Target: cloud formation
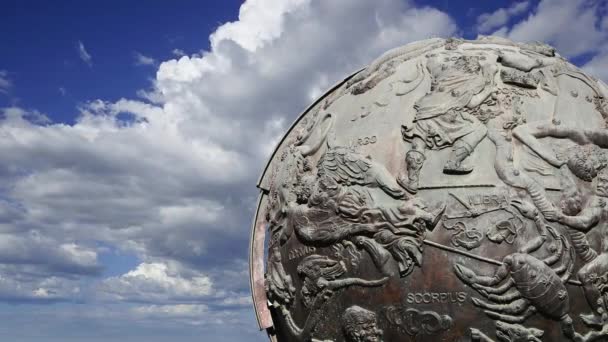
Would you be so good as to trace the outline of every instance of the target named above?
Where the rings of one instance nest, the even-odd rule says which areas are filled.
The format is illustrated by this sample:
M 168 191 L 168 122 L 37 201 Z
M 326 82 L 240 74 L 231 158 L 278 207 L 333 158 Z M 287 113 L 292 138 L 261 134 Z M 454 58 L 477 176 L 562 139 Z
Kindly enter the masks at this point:
M 156 64 L 156 60 L 152 57 L 146 56 L 138 52 L 134 52 L 135 65 L 152 66 Z
M 177 48 L 172 50 L 172 54 L 176 56 L 177 57 L 181 57 L 186 55 L 186 53 L 181 49 L 177 49 Z
M 8 72 L 5 70 L 0 70 L 0 93 L 5 94 L 9 93 L 8 92 L 12 87 L 12 82 L 8 77 Z
M 601 51 L 596 55 L 587 63 L 583 67 L 584 70 L 608 83 L 608 50 L 604 46 Z
M 77 41 L 77 49 L 80 59 L 90 67 L 92 67 L 92 56 L 89 54 L 84 45 L 81 41 Z
M 92 304 L 80 315 L 66 314 L 45 318 L 53 322 L 111 321 L 125 330 L 135 325 L 152 330 L 158 321 L 177 327 L 197 327 L 206 337 L 227 340 L 265 340 L 256 330 L 248 293 L 247 254 L 249 229 L 257 194 L 254 183 L 275 144 L 297 114 L 328 87 L 363 66 L 388 49 L 420 39 L 458 34 L 459 29 L 448 14 L 431 7 L 416 7 L 413 2 L 398 0 L 288 0 L 247 0 L 241 7 L 238 20 L 221 26 L 209 37 L 210 49 L 191 55 L 174 49 L 175 58 L 161 62 L 137 53 L 135 63 L 158 66 L 152 87 L 139 93 L 146 99 L 94 100 L 81 104 L 74 124 L 53 123 L 43 113 L 18 107 L 1 108 L 0 127 L 0 233 L 0 300 L 7 302 L 50 303 L 60 301 L 76 301 Z M 483 15 L 477 20 L 479 33 L 493 31 L 516 40 L 542 40 L 553 44 L 566 55 L 596 54 L 585 67 L 606 78 L 608 59 L 602 46 L 606 41 L 608 22 L 593 3 L 580 0 L 544 0 L 520 22 L 511 22 L 531 5 L 526 1 Z M 136 257 L 133 268 L 109 275 L 103 261 L 113 249 Z M 77 46 L 80 58 L 91 67 L 92 58 L 80 40 Z M 0 72 L 0 93 L 12 87 L 6 72 Z M 20 324 L 17 317 L 6 317 L 8 323 Z
M 477 19 L 477 28 L 480 33 L 486 33 L 490 32 L 494 29 L 506 24 L 510 18 L 514 16 L 519 15 L 527 11 L 530 5 L 530 1 L 520 1 L 522 2 L 517 2 L 507 8 L 501 8 L 491 13 L 485 13 L 480 15 Z
M 501 35 L 516 41 L 542 41 L 554 45 L 562 55 L 570 58 L 589 53 L 597 53 L 606 42 L 608 38 L 608 31 L 600 25 L 595 24 L 604 21 L 601 2 L 585 0 L 542 0 L 534 11 L 526 18 L 510 27 L 504 26 L 498 29 L 494 34 Z
M 448 15 L 431 7 L 416 8 L 412 3 L 396 0 L 274 1 L 249 0 L 242 5 L 238 21 L 221 25 L 210 37 L 210 50 L 161 62 L 153 86 L 145 92 L 147 100 L 122 99 L 114 102 L 95 100 L 82 104 L 74 125 L 46 122 L 42 113 L 17 107 L 5 108 L 0 123 L 0 176 L 0 190 L 7 203 L 0 202 L 0 231 L 12 245 L 0 257 L 0 266 L 12 267 L 17 261 L 36 272 L 14 277 L 16 284 L 6 286 L 6 299 L 16 287 L 27 289 L 27 295 L 13 291 L 14 298 L 28 297 L 29 302 L 56 294 L 54 300 L 69 300 L 77 287 L 80 300 L 129 305 L 128 319 L 145 321 L 170 316 L 203 325 L 194 316 L 206 317 L 208 322 L 242 322 L 245 316 L 252 320 L 249 329 L 257 334 L 250 306 L 246 261 L 250 222 L 257 196 L 256 178 L 286 125 L 314 98 L 332 84 L 366 64 L 386 50 L 415 40 L 455 34 L 457 27 Z M 108 247 L 136 256 L 138 263 L 133 269 L 99 279 Z M 92 58 L 80 40 L 77 47 L 82 61 L 92 66 Z M 39 244 L 17 243 L 35 234 Z M 56 278 L 54 287 L 44 282 Z M 11 269 L 17 276 L 21 267 Z
M 517 3 L 508 8 L 501 8 L 490 14 L 482 14 L 477 19 L 477 32 L 486 33 L 494 30 L 493 35 L 503 36 L 516 41 L 541 41 L 555 46 L 558 52 L 567 58 L 574 58 L 581 57 L 589 59 L 582 68 L 591 74 L 603 80 L 608 83 L 608 51 L 605 47 L 608 42 L 608 18 L 605 5 L 601 2 L 589 0 L 542 0 L 522 20 L 513 22 L 514 18 L 522 13 L 520 11 L 524 6 L 531 7 L 528 1 Z
M 186 270 L 187 276 L 180 274 L 179 270 L 166 264 L 157 262 L 158 263 L 143 263 L 137 266 L 137 268 L 125 274 L 118 277 L 112 277 L 104 280 L 101 286 L 101 291 L 118 300 L 150 302 L 159 303 L 173 301 L 190 301 L 204 299 L 210 295 L 213 291 L 211 279 L 198 271 Z

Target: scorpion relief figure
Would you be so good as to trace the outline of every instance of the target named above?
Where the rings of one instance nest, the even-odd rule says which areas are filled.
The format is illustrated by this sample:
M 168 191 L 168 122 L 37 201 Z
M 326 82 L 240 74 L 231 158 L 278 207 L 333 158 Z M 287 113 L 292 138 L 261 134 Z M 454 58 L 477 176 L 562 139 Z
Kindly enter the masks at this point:
M 563 335 L 574 341 L 578 336 L 574 331 L 573 322 L 569 315 L 569 298 L 565 283 L 570 277 L 573 271 L 575 258 L 574 251 L 564 236 L 559 234 L 541 218 L 540 212 L 531 203 L 513 200 L 512 204 L 521 212 L 523 216 L 534 221 L 539 234 L 516 253 L 512 253 L 503 259 L 503 265 L 498 268 L 493 276 L 478 275 L 472 270 L 460 264 L 455 264 L 455 271 L 458 277 L 490 301 L 473 298 L 473 303 L 484 310 L 487 315 L 501 323 L 518 324 L 523 322 L 537 312 L 548 318 L 561 322 Z M 551 255 L 541 259 L 535 257 L 532 253 L 540 250 L 547 242 L 550 234 L 552 238 L 552 244 L 547 248 Z M 499 328 L 496 336 L 503 334 Z
M 481 56 L 465 55 L 455 55 L 445 58 L 440 55 L 435 55 L 428 59 L 427 68 L 431 75 L 431 90 L 413 106 L 416 112 L 412 127 L 405 124 L 402 128 L 403 139 L 411 143 L 412 148 L 406 153 L 407 175 L 400 176 L 398 180 L 405 189 L 412 193 L 417 193 L 419 184 L 419 175 L 425 159 L 425 151 L 429 149 L 436 150 L 452 146 L 452 152 L 443 169 L 445 174 L 463 174 L 470 173 L 474 166 L 464 163 L 486 135 L 487 129 L 477 118 L 466 111 L 467 108 L 475 108 L 490 96 L 494 89 L 494 78 L 497 71 L 496 65 L 491 63 L 485 64 L 480 63 Z

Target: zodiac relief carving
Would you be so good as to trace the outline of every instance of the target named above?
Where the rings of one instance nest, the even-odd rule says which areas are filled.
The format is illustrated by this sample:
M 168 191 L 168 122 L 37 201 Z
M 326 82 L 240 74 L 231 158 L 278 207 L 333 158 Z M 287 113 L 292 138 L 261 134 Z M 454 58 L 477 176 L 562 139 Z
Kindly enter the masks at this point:
M 608 255 L 607 250 L 608 242 L 606 239 L 608 230 L 606 226 L 605 217 L 606 198 L 608 197 L 608 169 L 604 168 L 598 173 L 595 194 L 588 203 L 578 214 L 572 215 L 568 212 L 560 211 L 551 219 L 565 225 L 570 229 L 585 233 L 597 226 L 600 231 L 601 238 L 602 236 L 600 253 L 589 253 L 586 244 L 579 246 L 579 253 L 586 264 L 579 270 L 577 275 L 582 284 L 586 299 L 592 310 L 591 314 L 582 314 L 581 319 L 588 325 L 595 328 L 602 328 L 606 323 L 605 317 L 606 309 L 603 296 L 604 296 L 605 284 L 600 276 L 608 272 Z
M 298 265 L 297 269 L 298 273 L 303 280 L 303 284 L 300 291 L 301 295 L 301 301 L 305 307 L 311 310 L 302 329 L 295 322 L 290 311 L 286 305 L 280 307 L 282 313 L 288 325 L 290 332 L 293 337 L 299 338 L 305 341 L 310 339 L 312 334 L 320 319 L 324 308 L 337 291 L 351 286 L 370 287 L 375 287 L 383 284 L 389 279 L 386 277 L 375 280 L 367 280 L 354 277 L 345 278 L 341 277 L 348 271 L 343 261 L 338 261 L 325 256 L 317 255 L 312 255 L 307 257 Z
M 293 300 L 296 289 L 294 288 L 291 276 L 287 274 L 283 266 L 279 248 L 273 247 L 269 252 L 269 256 L 267 266 L 267 271 L 265 277 L 265 286 L 269 302 L 274 306 L 286 305 L 290 304 Z
M 324 290 L 336 291 L 349 286 L 355 286 L 372 287 L 381 285 L 387 281 L 387 277 L 375 280 L 368 280 L 357 278 L 340 278 L 345 274 L 347 270 L 344 262 L 335 260 L 325 256 L 316 255 L 312 255 L 305 258 L 297 267 L 298 274 L 303 278 L 303 284 L 301 288 L 301 299 L 305 307 L 311 307 L 319 294 Z
M 414 107 L 416 114 L 412 125 L 402 125 L 402 134 L 405 141 L 411 142 L 413 151 L 422 154 L 428 149 L 440 149 L 452 146 L 452 153 L 443 168 L 444 173 L 461 174 L 468 173 L 473 170 L 473 166 L 465 163 L 467 158 L 486 135 L 486 128 L 477 118 L 467 113 L 463 108 L 473 108 L 478 106 L 489 97 L 494 89 L 494 76 L 497 71 L 496 65 L 490 63 L 481 65 L 479 56 L 456 55 L 445 60 L 440 56 L 434 56 L 428 59 L 427 68 L 431 74 L 432 83 L 430 92 L 415 103 Z M 399 179 L 402 186 L 411 193 L 416 193 L 419 185 L 418 180 L 421 167 L 417 164 L 412 165 L 408 162 L 407 175 L 402 175 Z M 414 152 L 407 152 L 406 157 L 406 163 L 408 158 Z M 418 157 L 421 165 L 424 161 L 423 157 Z
M 367 136 L 356 139 L 351 145 L 364 146 L 366 145 L 375 144 L 378 140 L 377 136 L 373 135 L 371 136 Z
M 496 222 L 486 234 L 487 238 L 494 243 L 499 244 L 503 242 L 509 244 L 513 244 L 515 240 L 518 236 L 523 227 L 523 222 L 518 216 L 514 216 L 510 218 Z
M 342 147 L 335 147 L 330 149 L 322 156 L 318 166 L 319 174 L 322 176 L 326 175 L 336 182 L 346 185 L 356 185 L 381 188 L 386 193 L 395 198 L 404 198 L 406 194 L 384 167 L 348 148 Z
M 448 194 L 455 199 L 461 205 L 466 209 L 464 212 L 451 213 L 445 216 L 446 219 L 454 219 L 473 218 L 481 215 L 498 211 L 510 211 L 508 199 L 505 194 L 482 194 L 468 195 L 466 200 L 462 198 L 454 192 L 449 192 Z
M 513 324 L 497 321 L 495 325 L 496 329 L 496 334 L 498 338 L 498 341 L 505 342 L 542 342 L 542 338 L 544 334 L 544 331 L 534 328 L 525 327 L 519 324 Z M 471 342 L 493 342 L 495 341 L 479 330 L 475 328 L 470 328 Z
M 302 188 L 303 178 L 310 177 L 310 167 L 307 157 L 317 152 L 321 147 L 327 136 L 331 114 L 326 114 L 317 121 L 305 122 L 302 132 L 296 136 L 295 140 L 282 153 L 281 160 L 286 166 L 282 168 L 276 168 L 272 178 L 281 180 L 280 184 L 275 184 L 268 206 L 266 216 L 270 238 L 267 267 L 265 278 L 265 284 L 268 300 L 273 306 L 288 305 L 293 301 L 295 290 L 291 276 L 285 270 L 281 248 L 291 236 L 290 213 L 306 198 L 306 189 Z M 316 139 L 308 140 L 319 130 L 320 134 Z
M 383 331 L 378 328 L 376 314 L 371 311 L 355 305 L 346 309 L 341 318 L 343 332 L 347 342 L 382 342 Z
M 453 231 L 451 241 L 454 246 L 466 248 L 468 250 L 470 250 L 479 247 L 483 238 L 483 234 L 478 230 L 474 227 L 468 228 L 465 222 L 459 221 L 452 225 L 448 225 L 445 221 L 443 224 L 445 229 Z
M 597 94 L 593 96 L 592 100 L 594 104 L 596 109 L 602 116 L 603 117 L 606 124 L 606 128 L 608 128 L 608 101 L 604 95 L 599 95 Z
M 604 126 L 608 120 L 607 87 L 566 62 L 552 47 L 541 43 L 518 44 L 498 37 L 485 37 L 476 41 L 434 39 L 387 52 L 365 69 L 340 84 L 312 106 L 282 142 L 261 182 L 267 237 L 264 288 L 278 341 L 411 341 L 421 339 L 461 342 L 464 333 L 472 341 L 608 341 L 608 131 Z
M 559 168 L 563 165 L 566 164 L 572 173 L 578 177 L 586 181 L 591 181 L 596 174 L 598 170 L 606 166 L 607 162 L 606 152 L 602 151 L 602 148 L 608 147 L 608 132 L 603 129 L 578 130 L 571 127 L 562 126 L 551 123 L 537 123 L 533 125 L 529 124 L 519 126 L 513 130 L 513 136 L 531 149 L 540 157 L 553 166 Z M 568 139 L 578 144 L 572 146 L 560 160 L 556 152 L 540 142 L 539 139 L 548 137 L 563 139 Z
M 473 303 L 484 310 L 487 315 L 499 321 L 510 323 L 522 323 L 536 312 L 540 312 L 547 317 L 561 322 L 564 335 L 568 338 L 574 340 L 575 334 L 569 312 L 568 291 L 564 285 L 572 273 L 574 265 L 574 251 L 565 238 L 544 222 L 540 217 L 540 213 L 532 204 L 515 200 L 513 204 L 526 218 L 533 219 L 540 236 L 532 240 L 519 251 L 504 257 L 502 265 L 496 271 L 493 276 L 483 276 L 460 264 L 455 264 L 455 271 L 459 278 L 471 286 L 490 302 L 473 297 Z M 553 241 L 549 247 L 550 255 L 542 259 L 535 257 L 532 253 L 539 250 L 549 239 L 550 234 Z
M 266 277 L 267 295 L 271 303 L 279 309 L 288 328 L 289 335 L 299 340 L 312 339 L 323 308 L 341 289 L 354 286 L 363 287 L 375 287 L 383 285 L 393 275 L 407 276 L 414 268 L 422 263 L 422 243 L 427 229 L 433 229 L 441 218 L 445 205 L 429 212 L 420 201 L 412 200 L 385 168 L 381 164 L 359 154 L 352 148 L 333 146 L 327 139 L 332 126 L 332 114 L 320 115 L 317 123 L 307 123 L 303 135 L 299 135 L 283 154 L 283 160 L 292 171 L 279 169 L 280 177 L 285 181 L 275 185 L 268 216 L 271 239 Z M 295 291 L 292 277 L 286 272 L 281 251 L 282 247 L 295 237 L 303 246 L 290 251 L 288 260 L 294 260 L 309 252 L 316 252 L 325 247 L 332 247 L 338 256 L 345 250 L 354 247 L 365 251 L 380 273 L 380 278 L 368 279 L 347 276 L 346 260 L 337 260 L 324 255 L 315 254 L 304 257 L 298 265 L 297 272 L 302 281 L 299 293 Z M 297 324 L 291 311 L 297 297 L 309 312 L 303 326 Z M 350 265 L 360 266 L 361 252 L 351 253 Z M 312 165 L 310 156 L 321 150 L 316 166 Z M 349 339 L 359 341 L 354 332 Z M 385 199 L 377 198 L 384 193 Z
M 420 311 L 414 308 L 406 308 L 399 306 L 390 306 L 385 309 L 385 315 L 389 323 L 397 327 L 403 333 L 411 336 L 424 335 L 431 335 L 448 330 L 451 328 L 453 322 L 451 317 L 447 315 L 441 315 L 433 311 Z
M 415 265 L 421 265 L 422 250 L 421 243 L 426 229 L 433 229 L 443 213 L 444 206 L 430 212 L 416 202 L 407 198 L 406 193 L 384 167 L 348 148 L 340 147 L 328 147 L 317 163 L 317 175 L 301 179 L 304 196 L 301 198 L 302 204 L 291 206 L 289 216 L 297 237 L 303 244 L 319 246 L 328 246 L 350 238 L 358 245 L 368 250 L 377 265 L 383 265 L 380 270 L 385 274 L 390 274 L 384 259 L 388 250 L 398 264 L 399 274 L 404 276 L 410 273 Z M 369 189 L 378 189 L 394 199 L 390 204 L 379 204 Z
M 377 265 L 383 265 L 382 272 L 386 274 L 391 273 L 383 259 L 387 249 L 398 263 L 400 276 L 404 276 L 410 273 L 415 265 L 421 265 L 422 250 L 421 241 L 424 237 L 426 229 L 433 229 L 443 213 L 444 207 L 439 208 L 432 212 L 427 211 L 413 201 L 401 199 L 396 201 L 391 205 L 380 205 L 376 203 L 368 188 L 379 188 L 392 197 L 403 198 L 405 194 L 388 174 L 386 170 L 369 160 L 343 148 L 336 148 L 328 151 L 321 159 L 318 166 L 319 176 L 309 180 L 310 195 L 307 204 L 295 207 L 291 215 L 296 234 L 302 243 L 320 246 L 327 246 L 350 238 L 357 244 L 367 249 Z
M 516 69 L 506 69 L 501 70 L 500 75 L 503 83 L 516 85 L 521 87 L 526 88 L 536 89 L 541 80 L 540 74 L 536 73 L 528 73 L 520 71 Z
M 393 91 L 395 95 L 400 97 L 408 94 L 419 86 L 424 79 L 425 74 L 424 70 L 424 66 L 419 62 L 416 66 L 416 73 L 414 78 L 410 79 L 400 79 L 396 81 L 390 83 L 391 90 Z

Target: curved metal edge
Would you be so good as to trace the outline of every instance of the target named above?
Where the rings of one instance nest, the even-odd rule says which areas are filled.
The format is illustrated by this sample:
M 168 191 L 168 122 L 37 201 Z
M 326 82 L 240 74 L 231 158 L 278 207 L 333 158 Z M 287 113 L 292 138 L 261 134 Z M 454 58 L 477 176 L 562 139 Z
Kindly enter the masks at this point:
M 336 83 L 332 86 L 326 91 L 322 95 L 303 111 L 298 116 L 293 122 L 289 128 L 276 145 L 268 161 L 263 169 L 261 174 L 257 182 L 257 187 L 263 190 L 270 190 L 262 188 L 262 183 L 265 178 L 267 172 L 275 157 L 277 152 L 284 142 L 289 135 L 300 121 L 309 111 L 326 98 L 326 97 L 348 81 L 349 80 L 356 75 L 367 68 L 368 66 L 359 69 L 342 80 Z
M 340 87 L 358 74 L 367 69 L 369 65 L 360 68 L 342 80 L 337 82 L 327 90 L 302 112 L 297 117 L 276 145 L 261 173 L 256 185 L 260 190 L 256 212 L 252 225 L 249 249 L 249 262 L 250 282 L 253 304 L 258 324 L 260 330 L 266 330 L 271 341 L 272 342 L 276 341 L 276 337 L 272 334 L 273 322 L 267 303 L 267 298 L 264 285 L 264 245 L 266 232 L 266 228 L 264 222 L 260 220 L 260 210 L 262 202 L 270 189 L 264 188 L 262 184 L 269 169 L 278 151 L 295 127 L 306 114 L 326 98 Z
M 264 246 L 266 235 L 266 226 L 260 211 L 262 204 L 268 193 L 269 189 L 264 189 L 262 185 L 267 172 L 275 157 L 277 152 L 294 128 L 305 115 L 313 108 L 326 98 L 330 94 L 340 87 L 353 77 L 366 68 L 361 68 L 335 84 L 302 112 L 295 120 L 287 131 L 282 137 L 275 147 L 258 180 L 257 186 L 260 190 L 256 212 L 252 223 L 249 250 L 249 262 L 250 286 L 255 313 L 257 322 L 260 330 L 266 330 L 271 342 L 277 341 L 272 331 L 274 326 L 268 303 L 264 285 L 265 280 L 264 275 L 265 271 L 264 256 Z
M 261 219 L 264 215 L 260 215 L 260 211 L 262 203 L 266 195 L 265 191 L 261 191 L 258 197 L 258 203 L 256 209 L 256 213 L 252 225 L 249 249 L 249 261 L 250 285 L 254 309 L 260 330 L 268 329 L 273 327 L 273 321 L 267 304 L 267 300 L 264 283 L 264 253 L 265 231 L 265 224 Z

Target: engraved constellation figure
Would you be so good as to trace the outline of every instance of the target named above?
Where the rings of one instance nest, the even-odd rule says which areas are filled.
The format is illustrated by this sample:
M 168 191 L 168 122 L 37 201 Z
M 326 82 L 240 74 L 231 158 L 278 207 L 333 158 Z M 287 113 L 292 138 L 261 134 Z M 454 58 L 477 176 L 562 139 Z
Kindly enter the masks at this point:
M 534 328 L 525 327 L 519 324 L 511 324 L 499 321 L 495 323 L 496 329 L 496 335 L 501 342 L 542 342 L 541 338 L 544 334 L 544 331 Z M 494 342 L 494 340 L 483 333 L 478 329 L 474 328 L 470 328 L 472 342 Z
M 593 314 L 582 314 L 581 317 L 585 323 L 594 327 L 599 327 L 606 323 L 602 318 L 602 313 L 606 312 L 607 307 L 603 300 L 602 295 L 596 281 L 598 277 L 608 272 L 608 225 L 606 225 L 606 202 L 608 195 L 608 169 L 603 169 L 599 174 L 597 178 L 596 193 L 591 199 L 588 205 L 576 216 L 570 216 L 566 215 L 562 212 L 558 212 L 556 216 L 548 218 L 559 222 L 571 228 L 585 233 L 597 226 L 601 230 L 602 240 L 602 252 L 581 268 L 578 273 L 578 278 L 583 284 L 584 293 L 589 304 L 593 311 Z
M 420 265 L 422 260 L 422 241 L 426 229 L 433 229 L 445 210 L 445 205 L 431 213 L 421 208 L 410 200 L 406 201 L 402 200 L 395 201 L 392 205 L 375 203 L 367 188 L 356 186 L 342 186 L 331 177 L 326 175 L 318 178 L 312 186 L 311 194 L 307 205 L 292 206 L 290 213 L 292 223 L 288 227 L 294 229 L 300 241 L 306 244 L 320 246 L 328 246 L 346 239 L 353 238 L 356 243 L 368 251 L 383 274 L 390 275 L 383 251 L 387 248 L 398 263 L 400 276 L 404 276 L 410 273 L 415 265 Z M 373 243 L 361 237 L 371 236 L 378 243 Z
M 342 328 L 347 342 L 381 342 L 382 340 L 383 331 L 378 328 L 376 314 L 373 312 L 355 305 L 346 309 L 342 317 Z
M 310 167 L 308 157 L 317 153 L 323 145 L 332 126 L 333 118 L 331 114 L 325 113 L 317 120 L 312 120 L 306 125 L 301 130 L 294 140 L 282 154 L 282 162 L 286 165 L 274 169 L 275 176 L 282 181 L 272 187 L 267 216 L 269 230 L 271 236 L 268 248 L 268 257 L 267 270 L 265 276 L 265 287 L 269 302 L 274 306 L 285 305 L 292 303 L 295 291 L 291 277 L 284 269 L 279 247 L 290 238 L 292 231 L 289 224 L 289 214 L 299 204 L 306 200 L 308 195 L 302 186 L 305 182 L 301 181 L 303 176 L 310 173 Z
M 303 285 L 301 289 L 301 299 L 305 307 L 311 310 L 305 320 L 303 328 L 296 324 L 288 306 L 284 305 L 280 307 L 282 313 L 292 336 L 300 341 L 319 341 L 311 336 L 322 317 L 323 310 L 327 303 L 334 295 L 338 291 L 350 286 L 373 287 L 379 286 L 385 283 L 389 279 L 386 277 L 375 280 L 368 280 L 352 277 L 342 277 L 347 271 L 345 264 L 341 261 L 334 260 L 328 257 L 319 255 L 310 255 L 303 260 L 297 267 L 298 273 L 303 279 Z
M 330 147 L 326 153 L 321 158 L 318 164 L 319 174 L 329 176 L 337 182 L 346 185 L 357 185 L 380 188 L 387 194 L 394 198 L 404 198 L 407 196 L 401 187 L 397 184 L 395 179 L 384 166 L 372 160 L 361 155 L 350 148 L 342 147 Z
M 415 308 L 409 308 L 402 306 L 392 306 L 392 305 L 385 308 L 385 316 L 389 323 L 397 327 L 400 332 L 411 336 L 428 335 L 433 335 L 450 329 L 453 325 L 453 319 L 448 315 L 442 314 L 429 310 L 421 311 Z
M 317 295 L 310 308 L 310 313 L 306 318 L 303 327 L 299 327 L 295 322 L 288 308 L 284 305 L 279 306 L 279 309 L 283 315 L 287 326 L 292 338 L 297 341 L 319 341 L 313 338 L 312 339 L 312 334 L 322 318 L 323 308 L 327 303 L 327 302 L 333 295 L 333 291 L 330 289 L 325 289 Z
M 369 280 L 351 277 L 341 278 L 347 271 L 346 267 L 343 261 L 334 260 L 326 256 L 316 255 L 310 255 L 303 260 L 298 266 L 297 270 L 299 275 L 303 278 L 303 284 L 301 290 L 301 299 L 305 307 L 311 307 L 319 294 L 326 289 L 336 291 L 350 286 L 373 287 L 382 285 L 388 280 L 388 276 L 380 279 Z
M 424 160 L 424 152 L 428 149 L 440 149 L 452 146 L 452 152 L 443 169 L 444 173 L 453 174 L 464 174 L 472 171 L 473 167 L 464 163 L 485 136 L 486 128 L 476 117 L 466 112 L 466 108 L 474 108 L 478 106 L 489 97 L 494 89 L 494 77 L 498 68 L 493 64 L 480 65 L 480 56 L 458 55 L 443 61 L 442 57 L 436 56 L 428 59 L 427 66 L 432 78 L 431 91 L 415 103 L 414 107 L 416 114 L 412 126 L 404 125 L 402 129 L 403 139 L 412 143 L 412 149 L 406 153 L 407 176 L 401 176 L 399 180 L 403 187 L 410 192 L 415 193 L 418 189 L 419 174 Z
M 544 123 L 527 124 L 521 125 L 513 129 L 513 136 L 539 155 L 540 157 L 553 166 L 558 168 L 567 163 L 569 168 L 580 178 L 589 182 L 596 174 L 588 175 L 583 172 L 577 173 L 577 171 L 597 172 L 597 169 L 606 166 L 606 156 L 597 150 L 608 147 L 608 132 L 604 129 L 581 129 L 543 122 Z M 568 160 L 563 160 L 557 157 L 556 153 L 548 146 L 542 143 L 539 139 L 547 137 L 551 137 L 561 139 L 568 139 L 580 145 L 573 148 L 574 152 L 569 156 Z M 576 163 L 585 163 L 585 159 L 592 159 L 586 162 L 594 161 L 596 170 L 578 170 Z
M 476 298 L 471 299 L 475 305 L 485 310 L 487 315 L 499 321 L 510 323 L 522 323 L 536 312 L 540 312 L 546 317 L 561 322 L 562 333 L 569 339 L 575 341 L 581 337 L 574 331 L 573 322 L 569 314 L 569 298 L 567 290 L 564 284 L 571 276 L 574 265 L 574 251 L 570 246 L 566 239 L 543 221 L 538 210 L 530 203 L 514 200 L 512 204 L 526 217 L 534 220 L 539 236 L 529 242 L 519 251 L 506 256 L 503 260 L 503 265 L 498 268 L 493 276 L 482 276 L 477 274 L 472 270 L 460 264 L 455 264 L 455 270 L 458 277 L 490 301 L 489 302 Z M 549 247 L 550 255 L 543 259 L 539 259 L 531 254 L 541 248 L 548 239 L 548 231 L 555 242 Z

